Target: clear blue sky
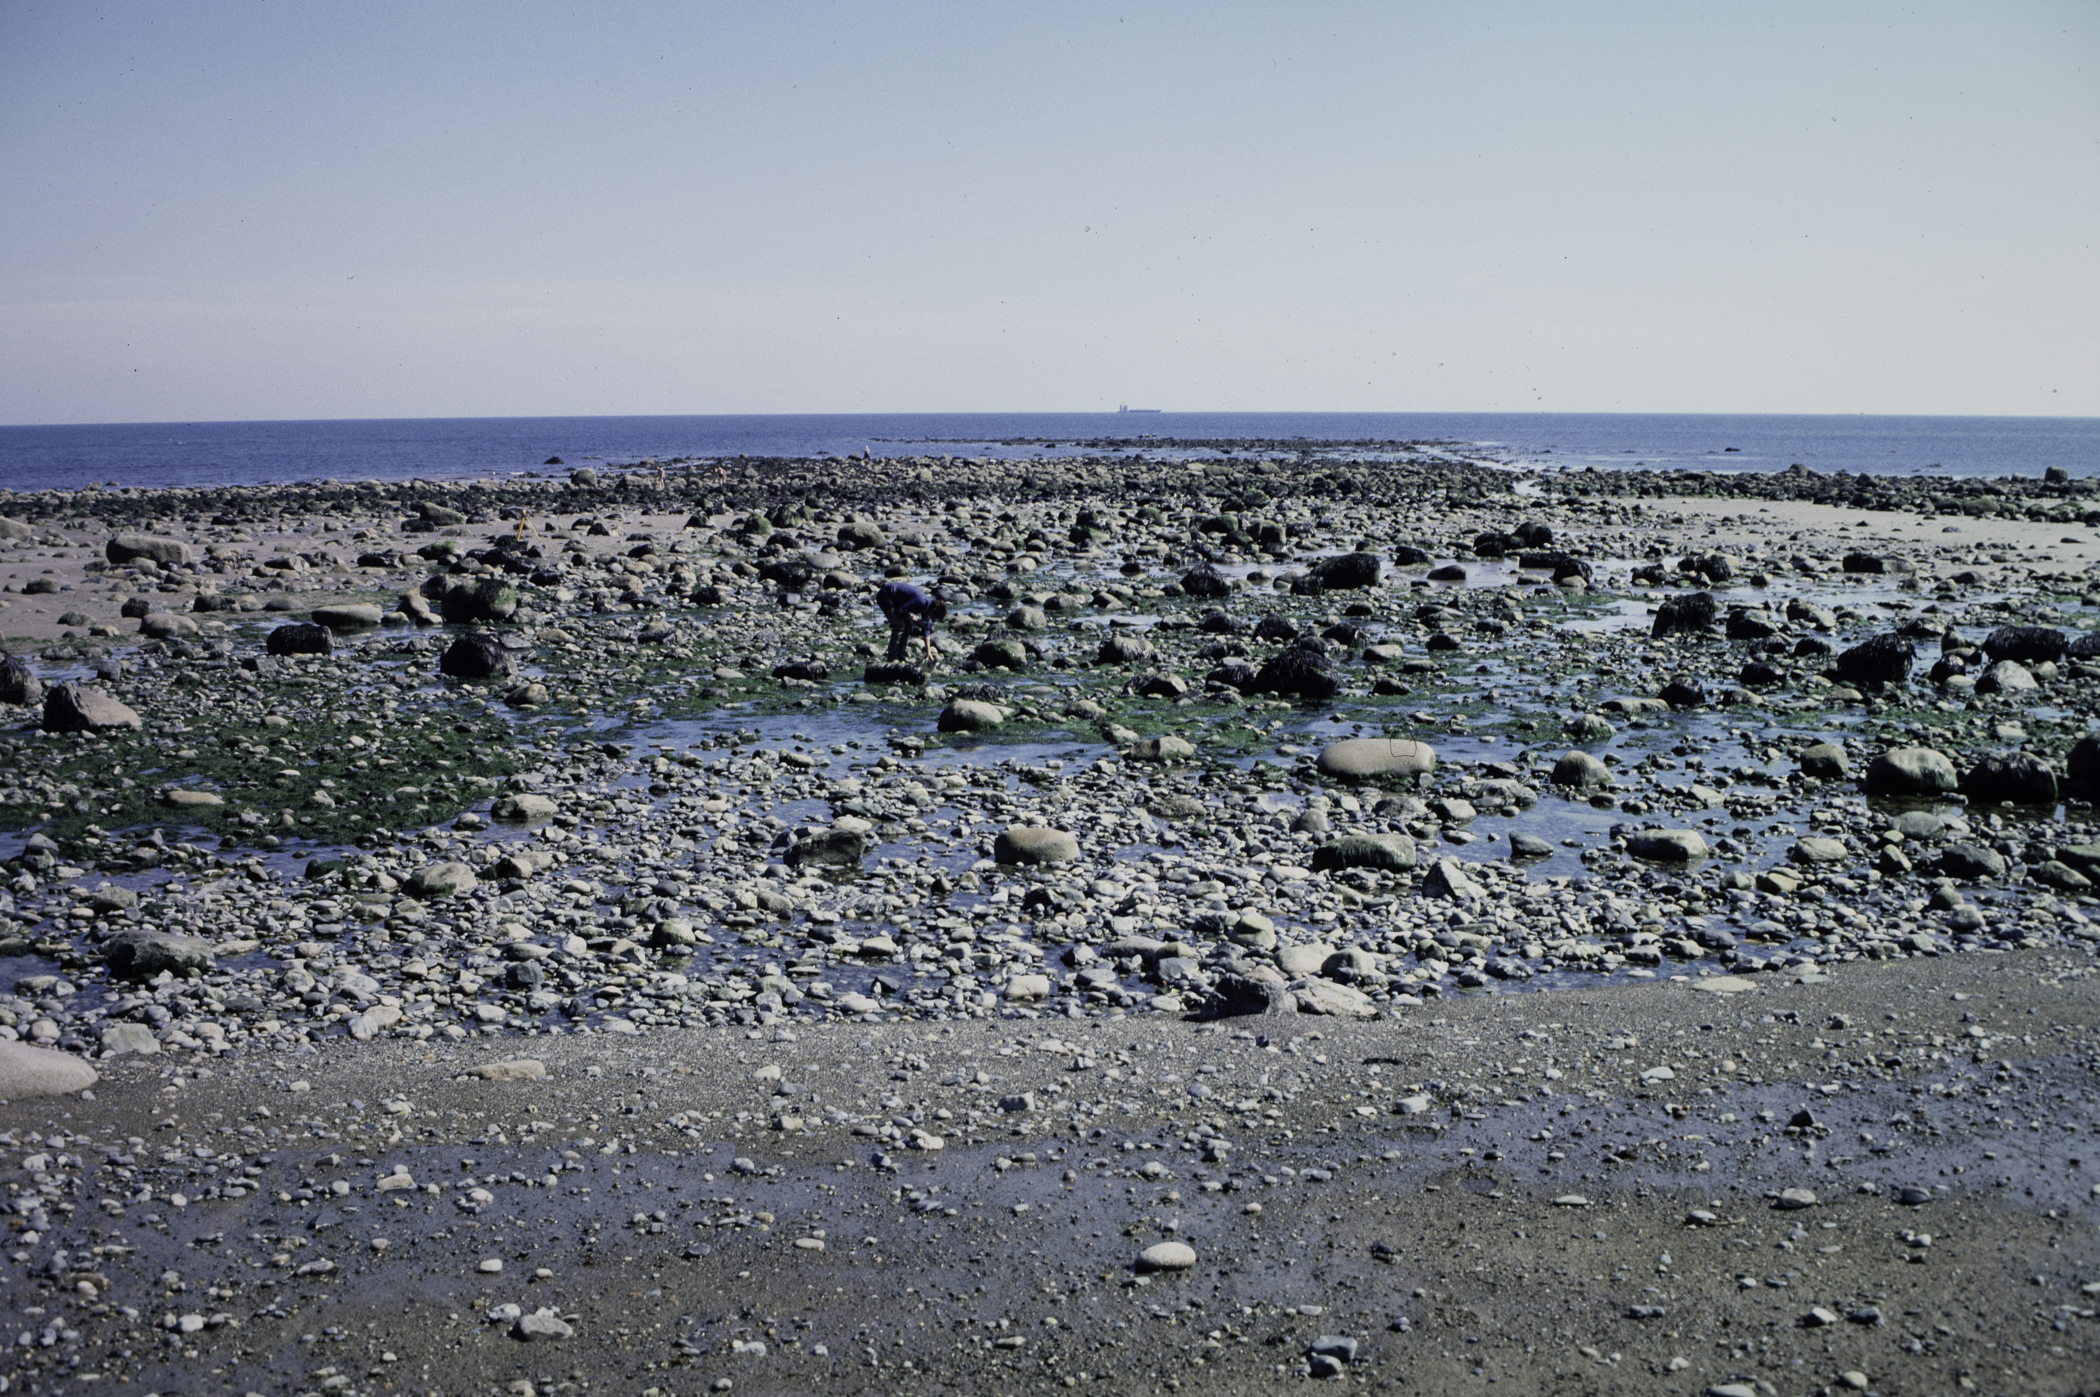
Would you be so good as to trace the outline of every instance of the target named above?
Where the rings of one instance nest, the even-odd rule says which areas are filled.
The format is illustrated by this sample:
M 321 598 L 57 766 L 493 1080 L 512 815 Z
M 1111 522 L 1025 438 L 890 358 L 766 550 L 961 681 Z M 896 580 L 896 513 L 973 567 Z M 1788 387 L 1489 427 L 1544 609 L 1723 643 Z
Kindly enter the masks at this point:
M 0 422 L 662 413 L 1097 409 L 1855 412 L 2100 415 L 2100 4 L 2076 3 L 1233 4 L 359 3 L 6 1 L 0 27 Z

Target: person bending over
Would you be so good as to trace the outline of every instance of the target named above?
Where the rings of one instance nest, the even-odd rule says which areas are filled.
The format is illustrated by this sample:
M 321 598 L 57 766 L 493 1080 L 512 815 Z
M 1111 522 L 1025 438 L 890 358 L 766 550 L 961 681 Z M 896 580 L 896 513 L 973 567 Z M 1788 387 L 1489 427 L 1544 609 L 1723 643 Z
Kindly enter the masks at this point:
M 934 664 L 933 629 L 947 614 L 946 604 L 932 592 L 920 586 L 899 580 L 884 583 L 876 595 L 876 604 L 891 628 L 887 659 L 892 662 L 904 661 L 911 639 L 917 638 L 923 641 L 925 662 L 929 670 Z

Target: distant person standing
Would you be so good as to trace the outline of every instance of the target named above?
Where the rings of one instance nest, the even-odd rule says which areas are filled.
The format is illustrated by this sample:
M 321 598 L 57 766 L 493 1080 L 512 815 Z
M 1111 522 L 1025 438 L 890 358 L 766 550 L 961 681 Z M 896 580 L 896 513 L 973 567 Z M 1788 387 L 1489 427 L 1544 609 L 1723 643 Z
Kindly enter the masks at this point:
M 947 615 L 946 604 L 932 592 L 915 584 L 899 580 L 883 583 L 874 601 L 891 628 L 887 659 L 892 662 L 904 661 L 911 639 L 916 638 L 923 640 L 926 665 L 930 669 L 934 662 L 933 627 Z

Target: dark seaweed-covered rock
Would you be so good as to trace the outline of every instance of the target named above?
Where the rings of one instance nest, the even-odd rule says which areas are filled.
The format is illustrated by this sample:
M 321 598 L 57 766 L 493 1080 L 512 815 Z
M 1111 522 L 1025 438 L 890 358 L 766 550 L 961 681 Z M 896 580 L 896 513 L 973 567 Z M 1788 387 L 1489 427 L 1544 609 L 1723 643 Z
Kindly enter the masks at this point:
M 863 682 L 872 685 L 896 685 L 923 686 L 926 681 L 925 672 L 917 666 L 906 663 L 877 663 L 866 666 L 863 676 Z
M 1154 660 L 1157 656 L 1157 651 L 1150 641 L 1140 635 L 1112 635 L 1103 641 L 1097 653 L 1097 663 L 1107 665 L 1124 665 Z
M 1651 628 L 1651 638 L 1660 638 L 1682 633 L 1703 634 L 1712 624 L 1719 609 L 1711 593 L 1702 591 L 1668 598 L 1659 607 Z
M 1961 790 L 1971 801 L 1988 804 L 2009 801 L 2017 805 L 2053 806 L 2058 798 L 2058 781 L 2055 773 L 2046 762 L 2028 752 L 2013 751 L 1986 755 L 1973 764 L 1961 779 Z
M 1283 1015 L 1296 1013 L 1295 998 L 1284 985 L 1273 980 L 1227 971 L 1217 975 L 1197 1010 L 1196 1017 L 1203 1019 L 1246 1016 Z
M 475 631 L 459 636 L 440 658 L 440 672 L 449 676 L 466 679 L 486 679 L 510 673 L 510 659 L 496 637 L 485 632 Z
M 1259 671 L 1250 663 L 1235 660 L 1218 665 L 1204 676 L 1206 683 L 1223 684 L 1242 691 L 1249 691 L 1259 681 Z
M 814 866 L 859 868 L 868 846 L 867 836 L 861 832 L 847 829 L 832 828 L 813 833 L 787 848 L 782 859 L 791 867 Z
M 1875 636 L 1842 652 L 1837 658 L 1836 667 L 1839 679 L 1857 683 L 1891 683 L 1904 681 L 1910 673 L 1915 655 L 1915 648 L 1912 640 L 1890 633 Z
M 2100 794 L 2100 734 L 2087 734 L 2074 744 L 2066 758 L 2066 786 L 2071 794 L 2089 798 Z
M 518 597 L 515 588 L 500 578 L 482 578 L 469 585 L 449 588 L 444 594 L 441 604 L 442 615 L 447 622 L 455 624 L 472 624 L 506 620 L 517 611 Z
M 1739 673 L 1738 679 L 1740 684 L 1748 688 L 1770 687 L 1782 684 L 1786 677 L 1785 670 L 1764 660 L 1752 660 L 1745 663 Z
M 2065 649 L 2065 655 L 2074 658 L 2087 658 L 2100 656 L 2100 631 L 2085 631 L 2071 637 Z
M 1226 612 L 1214 610 L 1204 614 L 1197 623 L 1198 630 L 1211 634 L 1236 635 L 1244 633 L 1246 626 L 1244 622 Z
M 1484 558 L 1501 558 L 1507 553 L 1520 547 L 1512 534 L 1495 531 L 1481 534 L 1474 539 L 1472 547 L 1475 554 Z
M 1324 653 L 1301 642 L 1271 658 L 1260 669 L 1253 687 L 1255 692 L 1272 693 L 1310 699 L 1325 699 L 1339 692 L 1342 686 L 1342 677 Z
M 1431 553 L 1412 545 L 1398 545 L 1393 550 L 1393 560 L 1396 566 L 1419 566 L 1429 564 L 1433 559 Z
M 2007 625 L 1994 630 L 1983 640 L 1983 649 L 1993 663 L 2005 660 L 2027 663 L 2059 660 L 2065 655 L 2066 639 L 2061 631 L 2049 627 L 2018 625 Z
M 1877 575 L 1890 574 L 1907 574 L 1914 571 L 1913 565 L 1906 560 L 1856 552 L 1846 555 L 1842 562 L 1842 569 L 1845 573 Z
M 1526 551 L 1519 556 L 1519 566 L 1526 571 L 1549 571 L 1557 582 L 1572 576 L 1580 576 L 1586 584 L 1593 581 L 1594 575 L 1590 564 L 1563 551 Z
M 274 628 L 266 638 L 266 652 L 271 655 L 330 655 L 334 651 L 333 633 L 325 626 L 313 623 L 293 623 Z
M 819 660 L 800 660 L 787 662 L 773 667 L 773 678 L 811 682 L 824 682 L 831 676 L 828 666 Z
M 1265 616 L 1254 626 L 1254 634 L 1257 638 L 1274 643 L 1288 643 L 1297 640 L 1303 632 L 1297 624 L 1279 615 L 1271 614 Z
M 1312 570 L 1326 590 L 1350 590 L 1374 588 L 1381 583 L 1383 571 L 1383 560 L 1373 553 L 1354 552 L 1324 559 Z
M 1777 635 L 1777 628 L 1768 612 L 1743 608 L 1732 608 L 1725 623 L 1725 636 L 1730 640 L 1747 641 L 1762 640 Z
M 1527 549 L 1544 549 L 1551 545 L 1554 539 L 1553 529 L 1548 525 L 1539 521 L 1525 521 L 1518 524 L 1512 532 L 1518 544 Z
M 1705 706 L 1708 700 L 1702 684 L 1696 679 L 1677 678 L 1665 685 L 1656 696 L 1675 708 L 1692 708 Z
M 144 726 L 141 716 L 126 705 L 104 693 L 77 682 L 64 682 L 51 688 L 44 698 L 42 729 L 47 732 L 79 732 L 124 729 L 139 730 Z
M 1229 595 L 1233 589 L 1233 582 L 1208 564 L 1203 564 L 1184 574 L 1180 581 L 1181 588 L 1186 595 L 1211 598 L 1217 598 Z
M 1291 594 L 1298 596 L 1308 596 L 1319 595 L 1324 592 L 1324 583 L 1316 571 L 1291 575 L 1289 579 Z
M 1964 881 L 2003 878 L 2008 866 L 2004 857 L 1995 851 L 1976 844 L 1956 843 L 1942 849 L 1936 861 L 1937 870 L 1945 876 Z
M 773 583 L 787 590 L 804 590 L 823 571 L 809 555 L 799 553 L 769 560 L 759 565 L 758 573 L 762 580 Z
M 42 702 L 45 686 L 27 664 L 17 656 L 0 656 L 0 703 L 28 705 Z
M 1467 579 L 1468 575 L 1465 569 L 1456 563 L 1439 566 L 1429 571 L 1426 579 L 1436 582 L 1464 583 Z

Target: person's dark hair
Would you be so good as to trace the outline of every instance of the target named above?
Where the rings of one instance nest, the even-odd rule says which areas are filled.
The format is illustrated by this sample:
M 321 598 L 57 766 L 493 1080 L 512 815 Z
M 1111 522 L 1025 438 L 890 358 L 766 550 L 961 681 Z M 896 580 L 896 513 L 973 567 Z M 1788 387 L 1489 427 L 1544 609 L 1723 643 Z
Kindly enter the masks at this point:
M 930 619 L 935 622 L 945 621 L 948 611 L 946 602 L 936 598 L 930 608 L 928 614 Z

